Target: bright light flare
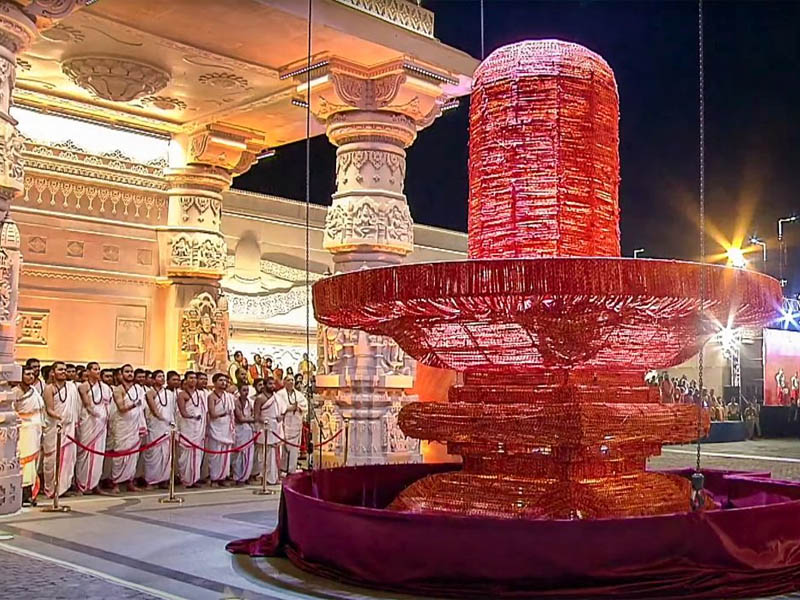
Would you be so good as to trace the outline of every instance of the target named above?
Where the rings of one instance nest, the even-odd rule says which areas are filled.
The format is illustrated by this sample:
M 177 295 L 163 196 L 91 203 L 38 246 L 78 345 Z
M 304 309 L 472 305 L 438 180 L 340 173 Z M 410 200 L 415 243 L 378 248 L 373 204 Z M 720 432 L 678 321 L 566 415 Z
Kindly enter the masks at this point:
M 726 251 L 728 262 L 731 266 L 738 268 L 746 268 L 748 263 L 743 249 L 738 247 L 729 247 Z
M 796 328 L 798 327 L 798 319 L 800 319 L 800 313 L 794 311 L 789 307 L 783 307 L 780 309 L 781 315 L 778 320 L 780 324 L 783 329 Z

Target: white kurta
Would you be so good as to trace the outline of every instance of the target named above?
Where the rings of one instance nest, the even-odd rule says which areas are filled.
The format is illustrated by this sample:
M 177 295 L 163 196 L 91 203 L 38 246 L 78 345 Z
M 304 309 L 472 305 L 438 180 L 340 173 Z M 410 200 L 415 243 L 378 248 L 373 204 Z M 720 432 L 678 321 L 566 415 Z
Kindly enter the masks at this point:
M 141 386 L 133 385 L 128 390 L 123 392 L 124 407 L 132 407 L 124 412 L 116 411 L 112 423 L 112 428 L 115 447 L 115 451 L 119 452 L 132 450 L 140 446 L 144 425 L 143 407 L 145 399 Z M 112 458 L 111 481 L 116 484 L 122 482 L 131 481 L 135 478 L 139 453 L 137 452 L 125 456 Z
M 36 491 L 38 487 L 37 480 L 38 466 L 40 462 L 41 441 L 44 422 L 44 401 L 35 387 L 29 388 L 27 392 L 23 392 L 18 386 L 14 391 L 14 408 L 20 421 L 18 443 L 18 452 L 22 471 L 23 487 L 33 486 Z
M 220 397 L 213 390 L 208 397 L 209 406 L 213 405 L 216 414 L 227 413 L 224 417 L 212 419 L 209 414 L 207 443 L 209 449 L 217 451 L 229 450 L 233 447 L 234 433 L 234 396 L 224 391 Z M 220 481 L 226 479 L 230 473 L 231 455 L 228 451 L 223 454 L 208 454 L 209 477 L 213 481 Z
M 186 412 L 191 417 L 200 416 L 200 419 L 191 418 L 185 420 L 178 410 L 177 420 L 180 433 L 199 447 L 203 445 L 205 439 L 206 423 L 206 406 L 204 394 L 198 390 L 191 394 L 189 399 L 186 403 Z M 181 482 L 186 486 L 193 485 L 200 479 L 203 452 L 190 446 L 182 440 L 179 444 L 179 470 Z
M 281 405 L 276 394 L 272 394 L 264 404 L 262 404 L 261 413 L 258 417 L 259 424 L 266 423 L 267 427 L 266 452 L 266 463 L 267 471 L 266 475 L 267 483 L 271 485 L 278 483 L 280 467 L 279 467 L 282 455 L 285 452 L 284 445 L 280 438 L 284 438 L 283 419 Z
M 288 473 L 296 473 L 300 445 L 302 438 L 303 423 L 308 412 L 308 401 L 301 392 L 294 390 L 289 394 L 285 388 L 278 391 L 275 395 L 278 401 L 279 408 L 283 416 L 284 439 L 287 441 L 282 468 Z
M 67 382 L 60 390 L 53 385 L 53 410 L 61 418 L 60 422 L 47 416 L 45 426 L 43 440 L 44 462 L 43 469 L 45 494 L 49 497 L 53 495 L 56 464 L 57 423 L 62 423 L 62 430 L 60 476 L 58 495 L 63 495 L 73 483 L 76 458 L 76 446 L 68 437 L 75 438 L 80 405 L 77 388 L 73 382 Z
M 107 433 L 110 414 L 110 406 L 113 401 L 113 391 L 108 385 L 102 382 L 98 382 L 89 388 L 88 394 L 93 406 L 93 410 L 100 416 L 94 416 L 81 405 L 77 439 L 85 446 L 102 453 L 106 450 Z M 78 448 L 76 470 L 76 485 L 81 492 L 95 489 L 98 485 L 103 471 L 104 457 Z
M 177 391 L 164 388 L 158 390 L 154 399 L 155 408 L 159 413 L 153 414 L 148 405 L 145 410 L 148 431 L 147 440 L 148 445 L 165 435 L 169 436 L 171 423 L 175 422 L 176 404 Z M 168 437 L 157 445 L 144 451 L 144 476 L 147 484 L 152 485 L 169 480 L 170 470 L 171 447 Z
M 246 482 L 250 477 L 253 471 L 254 444 L 250 444 L 245 448 L 233 454 L 232 465 L 233 477 L 236 482 Z M 252 439 L 258 429 L 253 426 L 256 424 L 246 423 L 235 423 L 234 447 L 238 447 L 246 443 Z M 242 406 L 242 414 L 245 419 L 249 419 L 253 418 L 253 399 L 248 397 Z

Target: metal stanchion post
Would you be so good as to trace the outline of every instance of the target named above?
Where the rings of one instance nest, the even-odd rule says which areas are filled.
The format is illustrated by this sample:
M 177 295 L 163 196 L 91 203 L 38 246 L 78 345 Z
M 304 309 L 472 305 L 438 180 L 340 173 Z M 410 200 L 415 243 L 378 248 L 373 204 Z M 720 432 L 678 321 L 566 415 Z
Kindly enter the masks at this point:
M 259 489 L 252 492 L 256 495 L 272 495 L 276 493 L 267 487 L 267 474 L 268 452 L 268 448 L 271 444 L 268 444 L 268 424 L 264 422 L 262 433 L 264 444 L 264 452 L 262 460 L 261 476 L 261 485 Z
M 66 505 L 60 505 L 59 500 L 60 477 L 62 449 L 62 423 L 58 422 L 56 428 L 55 470 L 53 480 L 53 503 L 51 507 L 42 508 L 43 512 L 56 512 L 63 513 L 70 512 L 71 508 Z
M 183 503 L 184 499 L 175 495 L 175 486 L 178 457 L 178 437 L 177 428 L 175 423 L 171 423 L 170 434 L 170 439 L 169 441 L 171 450 L 170 465 L 170 475 L 168 492 L 168 496 L 159 498 L 159 503 L 168 504 L 179 504 Z

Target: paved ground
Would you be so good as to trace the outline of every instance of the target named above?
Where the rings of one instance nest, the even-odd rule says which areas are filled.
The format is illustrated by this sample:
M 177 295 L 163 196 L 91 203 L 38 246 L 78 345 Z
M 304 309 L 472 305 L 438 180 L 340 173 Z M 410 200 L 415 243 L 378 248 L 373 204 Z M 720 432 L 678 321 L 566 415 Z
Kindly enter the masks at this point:
M 0 530 L 14 535 L 13 539 L 0 542 L 0 596 L 24 600 L 47 598 L 71 600 L 182 598 L 194 600 L 241 598 L 251 600 L 299 600 L 303 599 L 356 600 L 403 598 L 395 594 L 382 594 L 345 586 L 300 572 L 285 560 L 233 557 L 223 550 L 228 540 L 255 536 L 274 528 L 277 518 L 278 496 L 253 496 L 253 488 L 182 491 L 184 505 L 158 504 L 159 493 L 128 495 L 117 498 L 89 497 L 67 499 L 73 511 L 66 514 L 52 514 L 29 508 L 14 517 L 0 518 Z M 703 446 L 702 464 L 710 468 L 770 470 L 776 477 L 800 480 L 800 440 L 774 440 Z M 663 454 L 650 462 L 654 469 L 694 465 L 694 446 L 665 447 Z M 781 598 L 800 600 L 800 594 Z

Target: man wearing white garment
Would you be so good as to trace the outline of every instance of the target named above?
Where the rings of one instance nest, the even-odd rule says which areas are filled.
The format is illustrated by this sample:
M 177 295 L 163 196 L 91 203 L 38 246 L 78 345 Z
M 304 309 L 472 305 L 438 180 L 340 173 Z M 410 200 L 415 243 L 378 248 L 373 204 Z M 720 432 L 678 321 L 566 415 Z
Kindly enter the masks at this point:
M 37 379 L 33 368 L 27 366 L 22 369 L 22 379 L 19 387 L 14 389 L 14 408 L 20 421 L 18 443 L 18 450 L 22 472 L 23 500 L 23 505 L 36 506 L 36 497 L 39 491 L 40 485 L 38 474 L 38 467 L 40 463 L 42 428 L 44 421 L 44 401 L 34 385 Z
M 228 451 L 233 447 L 234 433 L 234 396 L 228 392 L 228 376 L 224 373 L 216 373 L 212 379 L 213 388 L 207 397 L 208 411 L 208 434 L 207 439 L 208 449 L 216 452 L 208 454 L 209 478 L 212 486 L 218 485 L 227 486 L 227 480 L 230 474 L 231 455 Z
M 266 439 L 261 440 L 263 436 L 258 439 L 257 455 L 258 471 L 270 486 L 279 482 L 279 465 L 281 454 L 281 448 L 283 444 L 280 439 L 284 436 L 281 409 L 274 392 L 274 380 L 270 378 L 265 381 L 264 388 L 256 396 L 254 400 L 254 413 L 256 421 L 259 427 L 266 427 L 267 431 Z M 266 461 L 266 473 L 261 473 L 261 466 L 263 462 L 263 452 L 267 452 Z
M 192 442 L 193 446 L 183 439 L 179 442 L 178 467 L 181 483 L 188 488 L 196 487 L 201 474 L 201 468 L 204 452 L 195 446 L 202 447 L 205 438 L 207 410 L 204 395 L 196 389 L 197 381 L 197 374 L 189 370 L 184 376 L 183 389 L 179 391 L 177 396 L 178 418 L 178 426 L 181 436 Z
M 78 385 L 78 391 L 82 405 L 80 413 L 80 419 L 78 427 L 78 441 L 84 446 L 98 453 L 103 453 L 106 449 L 107 430 L 109 421 L 111 405 L 113 401 L 113 392 L 111 388 L 100 380 L 101 369 L 97 362 L 89 362 L 86 368 L 88 380 Z M 78 447 L 75 479 L 76 487 L 80 493 L 102 493 L 98 486 L 103 470 L 104 456 Z
M 239 393 L 236 399 L 234 414 L 235 420 L 235 427 L 234 446 L 239 447 L 249 442 L 260 428 L 256 428 L 253 409 L 253 399 L 249 397 L 250 385 L 244 384 L 239 387 Z M 244 485 L 250 479 L 253 467 L 254 449 L 255 444 L 249 444 L 248 446 L 234 453 L 232 461 L 232 470 L 234 482 L 238 485 Z M 263 379 L 255 379 L 253 386 L 257 395 L 263 388 Z
M 152 373 L 153 387 L 146 392 L 146 398 L 147 444 L 152 444 L 163 437 L 162 441 L 144 451 L 144 477 L 148 488 L 155 485 L 165 485 L 169 478 L 170 472 L 170 459 L 171 453 L 169 437 L 171 425 L 175 420 L 177 388 L 180 381 L 179 374 L 171 370 L 167 376 L 165 388 L 165 373 L 161 370 L 157 370 Z
M 76 446 L 69 438 L 75 438 L 80 406 L 77 388 L 74 383 L 67 381 L 65 363 L 57 360 L 52 367 L 53 383 L 45 385 L 44 396 L 46 419 L 43 441 L 44 459 L 43 471 L 45 492 L 48 497 L 53 497 L 56 466 L 57 429 L 60 424 L 62 428 L 60 469 L 59 474 L 59 488 L 56 493 L 60 496 L 68 491 L 73 482 L 76 459 Z
M 283 419 L 284 438 L 286 442 L 286 446 L 282 463 L 283 470 L 290 474 L 297 471 L 297 464 L 302 435 L 303 424 L 308 411 L 308 405 L 306 397 L 294 388 L 294 376 L 286 376 L 283 381 L 285 386 L 275 394 Z
M 114 398 L 116 410 L 111 426 L 116 452 L 130 452 L 130 454 L 113 457 L 111 477 L 113 485 L 110 493 L 115 494 L 119 493 L 119 483 L 126 483 L 129 491 L 140 491 L 134 481 L 139 454 L 134 451 L 140 446 L 141 438 L 146 432 L 144 424 L 143 410 L 145 399 L 142 388 L 134 383 L 134 371 L 132 365 L 126 364 L 121 369 L 122 384 L 114 390 Z

